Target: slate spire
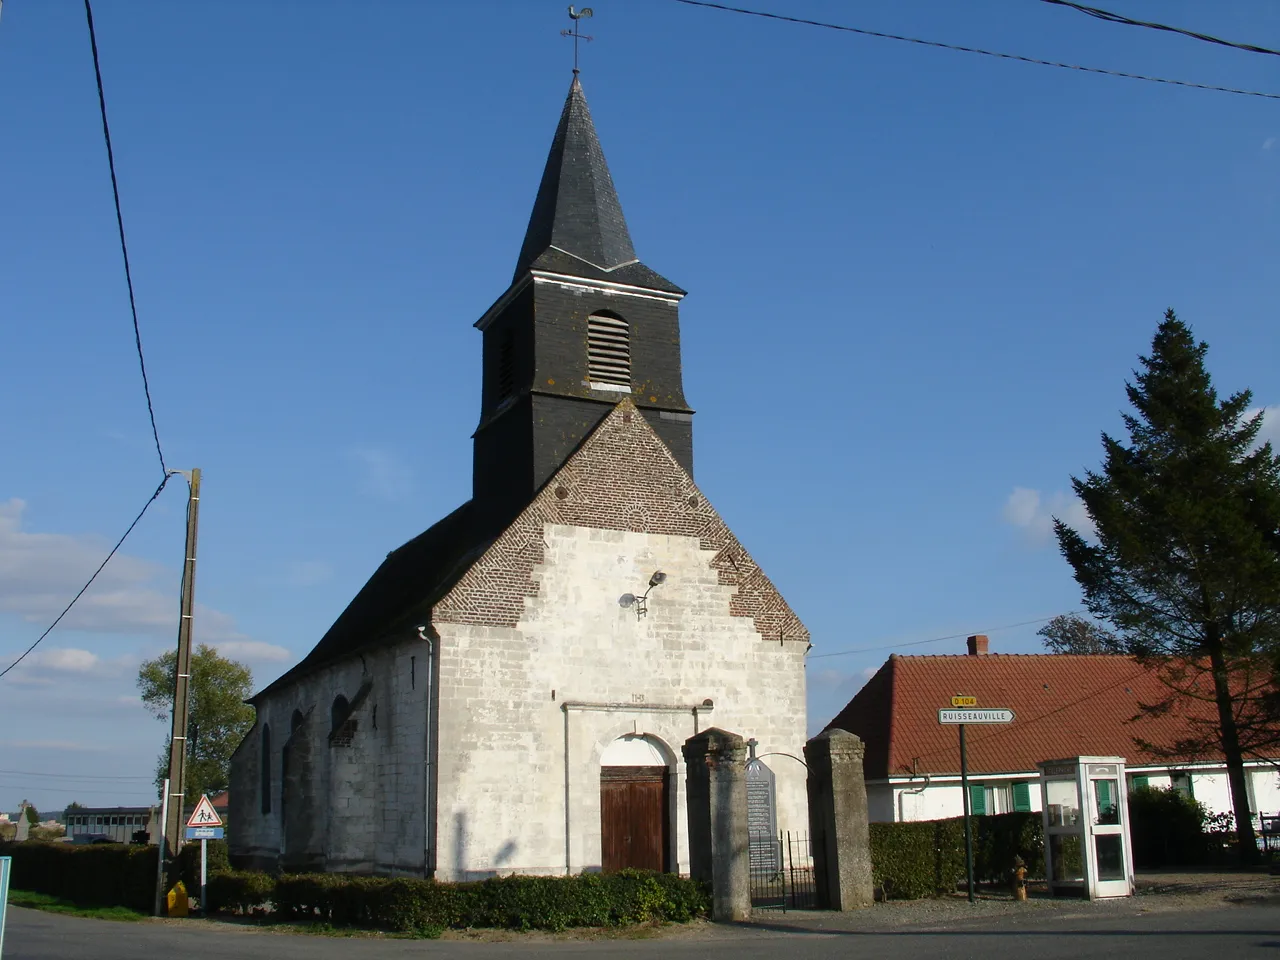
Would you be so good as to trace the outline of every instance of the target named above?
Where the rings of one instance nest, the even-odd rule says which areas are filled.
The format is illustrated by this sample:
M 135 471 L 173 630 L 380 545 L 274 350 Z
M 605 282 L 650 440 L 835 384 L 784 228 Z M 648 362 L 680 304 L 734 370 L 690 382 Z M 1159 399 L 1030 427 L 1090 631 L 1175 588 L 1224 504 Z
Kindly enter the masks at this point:
M 622 210 L 576 70 L 554 137 L 515 272 L 517 280 L 551 247 L 606 271 L 637 260 Z

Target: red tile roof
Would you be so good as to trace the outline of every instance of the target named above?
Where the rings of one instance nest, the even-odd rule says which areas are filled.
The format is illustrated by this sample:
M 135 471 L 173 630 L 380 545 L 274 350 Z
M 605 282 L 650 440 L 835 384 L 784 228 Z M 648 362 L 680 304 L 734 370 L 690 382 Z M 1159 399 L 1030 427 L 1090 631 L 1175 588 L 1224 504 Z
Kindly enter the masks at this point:
M 1142 706 L 1163 703 L 1170 694 L 1155 672 L 1128 657 L 1096 655 L 892 656 L 829 725 L 856 733 L 866 744 L 865 769 L 868 780 L 913 773 L 950 774 L 959 773 L 958 735 L 954 726 L 939 724 L 937 710 L 950 707 L 951 696 L 974 696 L 978 707 L 1013 709 L 1016 718 L 1012 724 L 967 727 L 968 762 L 971 773 L 1033 772 L 1038 761 L 1081 755 L 1125 756 L 1130 765 L 1172 762 L 1138 749 L 1135 737 L 1165 748 L 1198 731 L 1216 715 L 1211 702 L 1181 700 L 1160 716 L 1142 714 Z M 1218 759 L 1209 755 L 1184 760 Z

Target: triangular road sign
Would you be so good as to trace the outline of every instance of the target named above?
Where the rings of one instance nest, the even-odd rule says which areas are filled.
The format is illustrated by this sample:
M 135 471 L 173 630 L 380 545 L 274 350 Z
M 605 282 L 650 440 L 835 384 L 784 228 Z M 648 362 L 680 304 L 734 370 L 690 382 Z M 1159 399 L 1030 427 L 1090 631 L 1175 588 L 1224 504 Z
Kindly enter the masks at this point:
M 189 827 L 215 827 L 222 826 L 223 822 L 213 807 L 207 795 L 202 796 L 185 824 Z

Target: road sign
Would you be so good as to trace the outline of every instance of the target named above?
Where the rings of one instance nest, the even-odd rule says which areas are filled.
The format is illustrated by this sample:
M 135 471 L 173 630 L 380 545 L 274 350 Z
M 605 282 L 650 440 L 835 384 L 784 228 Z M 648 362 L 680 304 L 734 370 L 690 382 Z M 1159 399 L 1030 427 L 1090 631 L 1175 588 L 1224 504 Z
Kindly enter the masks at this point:
M 213 807 L 207 795 L 202 795 L 187 821 L 186 827 L 223 827 L 223 822 Z
M 977 706 L 977 698 L 970 696 L 953 696 L 951 699 L 951 706 L 954 708 L 971 708 Z
M 186 827 L 186 839 L 190 840 L 199 839 L 223 839 L 225 835 L 225 829 L 222 827 Z
M 1013 722 L 1015 718 L 1014 712 L 1010 709 L 999 708 L 995 709 L 939 709 L 938 714 L 938 723 L 943 724 L 1005 724 Z

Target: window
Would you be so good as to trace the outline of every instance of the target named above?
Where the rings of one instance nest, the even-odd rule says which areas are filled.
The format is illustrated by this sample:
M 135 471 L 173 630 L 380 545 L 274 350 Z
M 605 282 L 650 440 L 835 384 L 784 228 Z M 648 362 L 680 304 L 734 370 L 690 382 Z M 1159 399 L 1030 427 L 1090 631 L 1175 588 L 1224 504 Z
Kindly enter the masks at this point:
M 269 725 L 264 724 L 262 728 L 260 787 L 261 812 L 268 815 L 271 811 L 271 746 Z
M 1001 782 L 985 784 L 971 784 L 969 788 L 971 815 L 978 816 L 1031 811 L 1030 784 L 1024 781 L 1019 782 Z
M 599 314 L 588 317 L 588 380 L 593 384 L 606 384 L 630 389 L 631 381 L 629 339 L 628 325 L 625 320 L 608 314 Z
M 1189 798 L 1194 798 L 1194 793 L 1191 774 L 1183 772 L 1170 772 L 1171 788 Z
M 1150 780 L 1149 776 L 1143 775 L 1131 775 L 1130 778 L 1129 788 L 1130 792 L 1139 789 L 1148 788 L 1150 784 Z
M 291 717 L 290 730 L 291 738 L 303 724 L 305 719 L 304 716 L 300 710 L 295 709 Z
M 339 694 L 334 700 L 331 709 L 331 736 L 336 733 L 346 720 L 350 712 L 349 704 L 345 696 Z

